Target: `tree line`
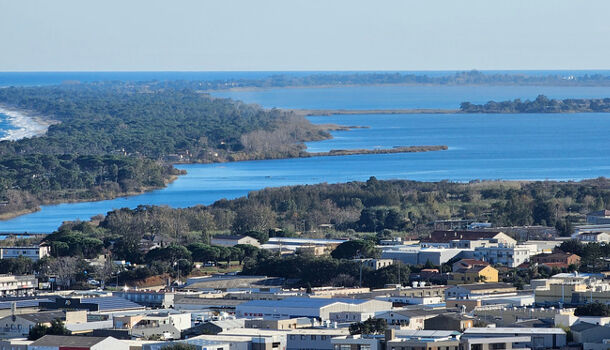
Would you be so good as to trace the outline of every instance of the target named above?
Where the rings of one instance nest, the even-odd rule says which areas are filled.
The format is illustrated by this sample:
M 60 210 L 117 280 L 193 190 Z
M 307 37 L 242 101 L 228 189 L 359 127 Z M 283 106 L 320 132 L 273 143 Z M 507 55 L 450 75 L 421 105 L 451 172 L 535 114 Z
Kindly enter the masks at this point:
M 469 102 L 463 102 L 460 106 L 460 112 L 467 113 L 573 113 L 577 112 L 584 113 L 590 112 L 605 113 L 610 112 L 610 98 L 598 99 L 562 99 L 564 100 L 550 99 L 544 95 L 540 95 L 533 101 L 528 100 L 524 101 L 517 99 L 510 101 L 504 101 L 498 102 L 494 101 L 490 101 L 484 104 L 473 104 Z

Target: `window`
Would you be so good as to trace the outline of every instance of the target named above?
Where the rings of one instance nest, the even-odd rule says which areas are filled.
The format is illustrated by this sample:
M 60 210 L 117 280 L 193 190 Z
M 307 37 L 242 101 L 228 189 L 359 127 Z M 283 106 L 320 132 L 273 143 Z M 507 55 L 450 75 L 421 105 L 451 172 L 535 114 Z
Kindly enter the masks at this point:
M 311 340 L 314 341 L 316 340 L 316 335 L 311 335 Z
M 492 343 L 490 348 L 493 349 L 506 349 L 506 344 L 504 343 Z
M 346 345 L 340 345 L 340 346 L 339 350 L 351 350 L 351 346 L 348 344 Z
M 367 344 L 365 345 L 360 345 L 360 350 L 371 350 L 371 346 Z

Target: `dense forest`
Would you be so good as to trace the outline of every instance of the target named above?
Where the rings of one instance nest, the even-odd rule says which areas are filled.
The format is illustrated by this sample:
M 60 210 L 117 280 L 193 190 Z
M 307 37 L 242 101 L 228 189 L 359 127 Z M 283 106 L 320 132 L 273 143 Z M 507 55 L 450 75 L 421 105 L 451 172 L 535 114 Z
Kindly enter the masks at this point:
M 539 95 L 535 100 L 531 101 L 530 100 L 522 101 L 519 98 L 512 101 L 501 101 L 503 102 L 490 101 L 483 105 L 478 105 L 467 102 L 460 103 L 460 112 L 467 113 L 579 113 L 595 112 L 602 113 L 606 113 L 610 112 L 610 98 L 598 99 L 564 99 L 562 100 L 550 99 L 543 95 Z
M 303 141 L 317 140 L 330 137 L 327 132 L 308 122 L 304 117 L 277 110 L 265 110 L 259 107 L 225 99 L 217 99 L 190 89 L 154 89 L 145 84 L 111 83 L 93 84 L 11 88 L 0 89 L 0 104 L 20 109 L 33 111 L 57 122 L 49 127 L 45 135 L 13 141 L 0 141 L 0 217 L 6 217 L 35 209 L 39 204 L 71 200 L 104 199 L 161 187 L 180 172 L 168 164 L 179 162 L 218 162 L 238 160 L 295 157 L 306 153 Z

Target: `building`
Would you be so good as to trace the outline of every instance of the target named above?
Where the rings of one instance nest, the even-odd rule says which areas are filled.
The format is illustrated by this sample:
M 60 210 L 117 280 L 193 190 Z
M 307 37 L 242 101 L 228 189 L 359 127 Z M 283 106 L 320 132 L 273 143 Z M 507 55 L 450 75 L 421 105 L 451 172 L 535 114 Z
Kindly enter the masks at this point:
M 230 247 L 240 244 L 247 244 L 255 246 L 260 247 L 259 241 L 254 238 L 249 236 L 237 235 L 216 235 L 212 237 L 210 242 L 212 245 Z
M 591 281 L 587 283 L 571 281 L 566 282 L 551 279 L 545 287 L 539 287 L 534 290 L 536 304 L 543 305 L 581 305 L 581 304 L 597 302 L 606 304 L 610 304 L 610 283 L 599 281 Z
M 245 329 L 246 328 L 269 329 L 274 330 L 290 330 L 297 329 L 313 327 L 319 324 L 316 320 L 307 318 L 292 318 L 290 319 L 249 319 L 245 320 L 244 325 Z M 332 313 L 331 318 L 332 320 Z
M 32 246 L 0 247 L 0 259 L 17 258 L 21 256 L 29 258 L 33 261 L 36 261 L 50 255 L 50 245 L 42 244 L 37 246 Z
M 578 234 L 575 238 L 580 241 L 584 243 L 609 243 L 610 241 L 610 232 L 602 231 L 596 231 L 592 232 L 585 232 Z
M 517 291 L 517 288 L 508 283 L 476 283 L 472 284 L 465 284 L 449 287 L 445 292 L 445 299 L 453 298 L 464 299 L 471 299 L 478 296 L 494 294 L 513 293 Z
M 495 324 L 499 327 L 508 327 L 522 321 L 530 320 L 534 319 L 549 322 L 547 323 L 556 324 L 557 319 L 562 316 L 573 316 L 574 309 L 545 308 L 525 307 L 508 307 L 505 305 L 489 305 L 475 308 L 472 313 L 475 317 L 487 323 Z
M 33 275 L 0 275 L 0 296 L 4 297 L 7 296 L 24 296 L 33 294 L 34 290 L 38 287 L 38 282 L 37 278 Z
M 347 328 L 317 328 L 315 329 L 300 329 L 290 332 L 287 336 L 287 343 L 286 350 L 304 350 L 308 349 L 325 350 L 333 350 L 334 348 L 331 339 L 338 337 L 350 335 Z
M 393 307 L 391 302 L 377 300 L 357 299 L 318 298 L 291 297 L 280 300 L 255 300 L 246 302 L 236 306 L 236 314 L 238 317 L 255 318 L 288 318 L 303 317 L 316 318 L 322 320 L 329 320 L 331 312 L 353 311 L 358 312 L 373 312 L 373 313 L 390 310 Z
M 73 298 L 66 298 L 57 296 L 53 301 L 39 303 L 40 307 L 51 310 L 64 309 L 71 309 L 86 310 L 94 312 L 133 311 L 146 309 L 141 305 L 119 297 L 95 297 Z
M 225 320 L 212 320 L 195 326 L 186 331 L 183 335 L 193 336 L 203 334 L 216 334 L 238 328 L 245 328 L 245 319 L 227 319 Z
M 344 323 L 349 323 L 362 322 L 375 317 L 375 312 L 363 312 L 345 311 L 343 312 L 331 312 L 329 315 L 329 320 L 333 322 Z
M 444 309 L 401 309 L 397 310 L 393 310 L 382 313 L 375 317 L 385 319 L 388 325 L 393 326 L 397 326 L 401 329 L 419 330 L 423 330 L 427 319 L 437 316 L 447 311 Z
M 384 349 L 383 344 L 383 336 L 350 335 L 348 336 L 343 336 L 335 337 L 331 339 L 331 343 L 333 347 L 332 350 L 380 350 Z
M 487 262 L 475 259 L 462 259 L 452 264 L 452 271 L 455 272 L 458 270 L 463 269 L 468 269 L 479 266 L 487 266 L 491 265 Z
M 111 337 L 96 337 L 74 336 L 66 336 L 46 335 L 32 343 L 26 348 L 29 350 L 58 350 L 62 349 L 95 350 L 105 350 L 109 349 L 116 350 L 129 350 L 128 344 Z
M 191 314 L 170 310 L 165 311 L 119 314 L 112 315 L 112 326 L 113 330 L 128 330 L 128 334 L 132 337 L 141 338 L 147 338 L 153 336 L 159 336 L 165 339 L 181 339 L 181 333 L 191 327 Z
M 179 343 L 183 344 L 187 344 L 193 347 L 197 350 L 225 350 L 234 349 L 230 346 L 233 345 L 228 341 L 217 340 L 195 339 L 188 339 L 186 340 L 177 341 L 169 342 L 163 342 L 142 344 L 141 350 L 160 350 L 164 349 L 169 346 Z M 259 348 L 252 347 L 252 349 L 257 349 Z M 262 346 L 260 349 L 264 349 Z
M 527 336 L 509 336 L 505 337 L 481 338 L 462 338 L 460 342 L 460 350 L 484 350 L 507 349 L 519 349 L 523 348 L 520 344 L 528 343 L 531 342 L 531 337 Z
M 362 267 L 367 267 L 371 269 L 376 270 L 392 265 L 393 265 L 394 261 L 395 260 L 389 259 L 353 259 L 353 261 L 361 263 Z
M 38 325 L 50 326 L 52 321 L 57 320 L 62 321 L 65 325 L 85 323 L 87 322 L 87 311 L 46 311 L 44 312 L 39 312 L 26 314 L 22 314 L 6 316 L 0 319 L 0 332 L 3 338 L 27 337 L 31 329 Z
M 435 265 L 441 265 L 454 258 L 458 257 L 467 258 L 473 256 L 473 250 L 456 248 L 437 248 L 413 246 L 384 246 L 382 248 L 381 259 L 387 259 L 398 260 L 409 265 L 423 265 L 429 262 Z
M 458 248 L 467 249 L 490 244 L 516 245 L 518 243 L 514 239 L 502 232 L 496 231 L 450 231 L 435 231 L 430 234 L 429 237 L 421 239 L 420 244 L 423 247 L 446 248 Z
M 535 255 L 530 257 L 530 263 L 535 264 L 544 265 L 549 267 L 566 268 L 570 265 L 579 265 L 581 259 L 578 255 L 570 253 L 558 252 L 553 252 L 555 253 L 545 254 L 546 253 Z
M 496 338 L 519 337 L 528 337 L 532 340 L 515 343 L 515 347 L 535 349 L 557 349 L 566 346 L 567 342 L 567 337 L 566 333 L 563 329 L 557 328 L 484 328 L 473 327 L 464 330 L 461 340 L 476 338 Z
M 598 211 L 592 212 L 586 215 L 586 220 L 588 224 L 597 225 L 610 224 L 610 210 L 602 210 Z
M 610 325 L 604 325 L 604 326 L 583 322 L 577 324 L 570 327 L 571 333 L 572 331 L 574 341 L 578 343 L 600 343 L 605 340 L 610 338 Z
M 479 282 L 490 283 L 494 283 L 498 282 L 498 270 L 488 265 L 486 266 L 479 266 L 481 265 L 468 268 L 462 268 L 455 271 L 450 274 L 450 279 L 448 280 L 448 284 L 467 284 Z
M 151 291 L 147 291 L 130 290 L 126 291 L 112 292 L 112 296 L 123 298 L 136 303 L 142 305 L 149 307 L 166 308 L 170 308 L 174 306 L 174 298 L 175 294 L 174 292 L 158 291 L 159 292 Z
M 501 244 L 496 246 L 476 247 L 474 250 L 474 258 L 488 262 L 491 264 L 497 264 L 509 267 L 516 267 L 528 261 L 532 254 L 536 254 L 537 250 L 536 246 L 532 245 L 509 245 Z
M 429 330 L 448 330 L 463 331 L 463 330 L 474 326 L 474 322 L 472 318 L 469 318 L 459 314 L 455 313 L 445 313 L 426 319 L 424 322 L 424 329 Z

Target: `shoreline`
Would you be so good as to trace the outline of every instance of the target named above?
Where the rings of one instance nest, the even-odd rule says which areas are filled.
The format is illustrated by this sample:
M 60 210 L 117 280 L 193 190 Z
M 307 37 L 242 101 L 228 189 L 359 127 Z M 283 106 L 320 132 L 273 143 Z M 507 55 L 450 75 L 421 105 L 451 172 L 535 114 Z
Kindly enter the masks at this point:
M 422 108 L 422 109 L 348 109 L 281 109 L 284 111 L 293 113 L 296 115 L 305 117 L 310 116 L 321 116 L 344 115 L 358 115 L 379 114 L 383 115 L 402 114 L 456 114 L 463 113 L 458 109 L 426 109 Z
M 50 126 L 57 123 L 57 122 L 48 119 L 39 114 L 29 111 L 12 107 L 0 103 L 0 114 L 3 114 L 7 116 L 7 120 L 14 129 L 4 130 L 6 134 L 0 137 L 0 141 L 15 141 L 21 139 L 44 135 Z
M 68 203 L 73 203 L 96 202 L 140 195 L 150 192 L 167 188 L 168 185 L 178 179 L 179 175 L 173 175 L 166 180 L 163 187 L 145 187 L 138 191 L 123 192 L 123 193 L 115 195 L 111 195 L 107 197 L 91 199 L 92 198 L 85 198 L 81 199 L 75 198 L 64 200 L 50 200 L 42 201 L 33 208 L 26 208 L 16 211 L 1 213 L 0 216 L 0 222 L 10 220 L 21 216 L 35 213 L 42 210 L 41 206 L 47 206 L 58 205 Z

